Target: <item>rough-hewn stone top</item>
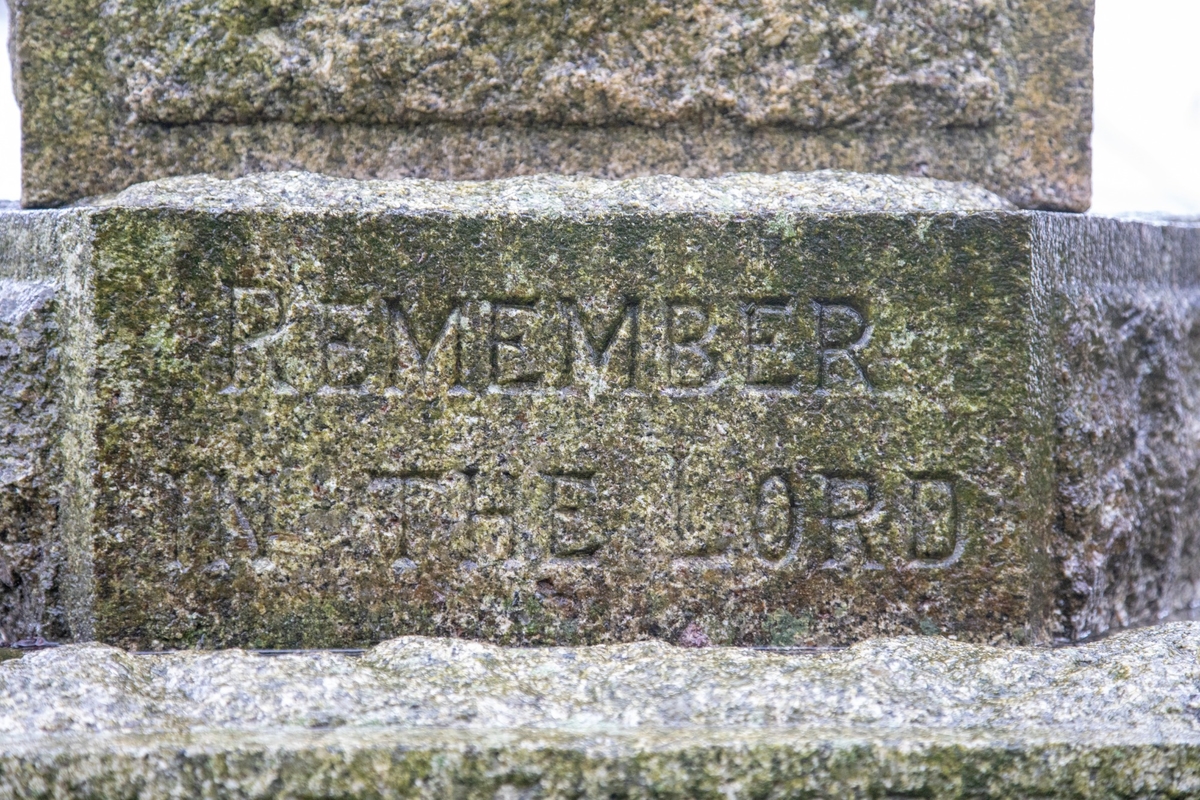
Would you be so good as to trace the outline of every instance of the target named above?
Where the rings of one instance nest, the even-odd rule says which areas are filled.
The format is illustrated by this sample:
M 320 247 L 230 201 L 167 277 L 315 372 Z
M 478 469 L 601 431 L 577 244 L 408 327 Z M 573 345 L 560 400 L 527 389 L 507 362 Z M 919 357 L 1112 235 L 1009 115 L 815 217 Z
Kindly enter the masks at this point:
M 643 729 L 734 728 L 745 732 L 842 726 L 884 731 L 932 730 L 1037 732 L 1064 731 L 1080 741 L 1086 733 L 1200 741 L 1200 623 L 1175 623 L 1121 634 L 1090 645 L 1057 649 L 997 648 L 926 636 L 870 640 L 837 652 L 795 654 L 720 647 L 691 649 L 653 642 L 588 647 L 512 648 L 459 640 L 409 637 L 387 641 L 356 657 L 326 651 L 266 657 L 238 650 L 136 655 L 103 645 L 73 645 L 31 654 L 0 665 L 0 737 L 35 737 L 82 733 L 196 730 L 275 730 L 281 727 L 378 728 L 382 726 L 493 729 L 520 727 L 595 733 Z
M 671 214 L 768 215 L 779 213 L 885 213 L 1013 210 L 1014 206 L 991 192 L 969 183 L 857 173 L 831 170 L 811 173 L 737 174 L 715 179 L 694 179 L 660 176 L 613 181 L 583 177 L 549 176 L 524 177 L 478 182 L 449 182 L 415 179 L 388 181 L 358 181 L 303 172 L 266 173 L 228 181 L 205 175 L 164 179 L 134 186 L 121 193 L 92 201 L 98 206 L 163 207 L 212 211 L 225 209 L 316 210 L 331 212 L 392 210 L 410 214 L 426 212 L 471 215 L 521 215 L 579 217 L 625 212 L 649 211 L 657 215 Z
M 979 798 L 1089 798 L 1191 796 L 1200 781 L 1200 624 L 1180 623 L 1120 635 L 1088 646 L 1058 649 L 1000 649 L 929 637 L 871 640 L 837 652 L 792 655 L 725 648 L 690 650 L 655 642 L 580 648 L 512 649 L 456 640 L 407 638 L 384 642 L 360 657 L 312 652 L 269 657 L 236 651 L 136 655 L 100 645 L 77 645 L 27 655 L 0 665 L 0 791 L 13 796 L 126 797 L 453 797 L 473 798 L 816 796 Z

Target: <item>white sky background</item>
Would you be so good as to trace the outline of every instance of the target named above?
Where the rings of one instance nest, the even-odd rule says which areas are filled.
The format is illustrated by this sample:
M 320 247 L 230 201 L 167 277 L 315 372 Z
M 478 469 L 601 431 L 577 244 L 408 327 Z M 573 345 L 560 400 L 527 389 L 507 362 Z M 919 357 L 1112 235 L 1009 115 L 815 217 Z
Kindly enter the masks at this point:
M 0 0 L 0 41 L 3 45 L 3 49 L 0 53 L 0 200 L 17 200 L 20 196 L 20 171 L 19 116 L 14 97 L 10 62 L 7 49 L 8 37 L 8 12 L 6 0 Z
M 1100 213 L 1147 211 L 1200 215 L 1200 0 L 1096 0 L 1095 67 L 1095 129 L 1093 139 L 1093 211 Z M 0 200 L 16 200 L 20 196 L 19 125 L 8 59 L 0 57 Z M 7 42 L 7 5 L 0 0 L 0 41 Z
M 1200 215 L 1200 0 L 1097 0 L 1094 58 L 1095 70 L 1095 97 L 1093 147 L 1093 211 L 1101 214 L 1134 211 L 1158 211 L 1178 214 Z

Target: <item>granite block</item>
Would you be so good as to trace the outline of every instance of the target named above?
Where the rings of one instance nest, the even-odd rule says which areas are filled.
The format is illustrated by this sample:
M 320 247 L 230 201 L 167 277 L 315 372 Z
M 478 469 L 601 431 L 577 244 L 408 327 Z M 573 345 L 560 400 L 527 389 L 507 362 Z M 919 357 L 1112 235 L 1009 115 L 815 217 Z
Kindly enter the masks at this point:
M 352 646 L 410 633 L 463 636 L 505 643 L 593 643 L 654 638 L 732 644 L 840 644 L 880 634 L 939 631 L 979 642 L 1075 640 L 1195 604 L 1200 562 L 1197 504 L 1200 227 L 1186 222 L 1130 221 L 1016 210 L 986 191 L 924 180 L 825 173 L 707 180 L 540 178 L 481 183 L 363 182 L 291 173 L 227 181 L 201 177 L 146 184 L 86 208 L 0 215 L 13 297 L 53 291 L 61 345 L 30 302 L 20 307 L 58 355 L 12 369 L 65 371 L 65 390 L 9 427 L 7 448 L 22 453 L 34 428 L 61 474 L 33 465 L 5 489 L 33 512 L 7 512 L 6 536 L 54 551 L 67 594 L 22 625 L 129 646 Z M 14 583 L 1 585 L 10 608 L 22 607 Z

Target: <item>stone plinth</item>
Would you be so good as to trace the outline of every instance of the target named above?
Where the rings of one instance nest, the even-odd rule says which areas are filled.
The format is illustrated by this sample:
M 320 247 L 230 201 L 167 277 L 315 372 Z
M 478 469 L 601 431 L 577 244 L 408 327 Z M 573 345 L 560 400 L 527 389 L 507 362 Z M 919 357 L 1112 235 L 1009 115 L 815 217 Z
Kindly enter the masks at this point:
M 1194 475 L 1200 458 L 1196 351 L 1200 228 L 1014 211 L 995 196 L 965 186 L 842 175 L 635 180 L 517 179 L 487 184 L 361 183 L 294 174 L 226 182 L 201 177 L 143 186 L 94 208 L 4 214 L 2 230 L 7 366 L 27 389 L 6 395 L 5 555 L 8 626 L 129 645 L 340 646 L 409 633 L 450 634 L 511 643 L 584 643 L 662 637 L 719 643 L 836 644 L 882 633 L 935 630 L 975 640 L 1018 641 L 1087 635 L 1193 603 L 1200 567 Z
M 814 0 L 626 3 L 609 0 L 554 6 L 523 0 L 511 3 L 302 0 L 285 5 L 174 0 L 166 6 L 141 0 L 13 0 L 13 50 L 23 123 L 24 202 L 33 206 L 57 205 L 168 175 L 208 172 L 227 177 L 267 169 L 304 169 L 359 178 L 483 179 L 547 172 L 616 177 L 665 173 L 701 177 L 744 171 L 767 172 L 829 168 L 921 175 L 982 183 L 1021 206 L 1081 210 L 1089 206 L 1092 0 L 940 0 L 929 2 Z
M 1200 785 L 1200 659 L 1200 633 L 1194 623 L 1181 623 L 1119 636 L 1095 645 L 1047 650 L 983 647 L 928 636 L 872 641 L 822 655 L 786 655 L 722 648 L 687 650 L 655 642 L 587 648 L 508 649 L 468 642 L 410 638 L 386 642 L 359 657 L 314 653 L 268 657 L 228 651 L 142 656 L 92 644 L 33 654 L 0 665 L 0 792 L 13 796 L 136 797 L 225 796 L 274 797 L 722 797 L 751 795 L 841 797 L 1087 798 L 1191 796 Z

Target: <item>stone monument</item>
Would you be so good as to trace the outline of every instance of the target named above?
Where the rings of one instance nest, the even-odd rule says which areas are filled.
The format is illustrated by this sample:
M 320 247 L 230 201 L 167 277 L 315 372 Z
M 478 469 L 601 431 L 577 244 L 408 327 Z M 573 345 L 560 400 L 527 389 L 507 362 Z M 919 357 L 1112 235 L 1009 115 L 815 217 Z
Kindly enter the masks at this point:
M 1197 466 L 1200 229 L 1017 211 L 986 191 L 936 181 L 821 173 L 698 180 L 534 178 L 485 183 L 361 182 L 290 173 L 233 180 L 182 178 L 136 187 L 90 208 L 1 215 L 14 360 L 12 426 L 21 432 L 21 479 L 12 482 L 5 526 L 23 530 L 28 557 L 7 594 L 10 623 L 152 650 L 191 645 L 358 646 L 405 633 L 465 635 L 501 642 L 574 644 L 676 636 L 692 626 L 715 644 L 772 644 L 782 618 L 804 644 L 841 644 L 874 635 L 933 630 L 977 641 L 1046 642 L 1152 620 L 1192 602 L 1200 570 L 1196 499 L 1189 486 Z
M 623 177 L 666 173 L 705 178 L 735 171 L 772 172 L 837 168 L 975 181 L 1023 207 L 1085 210 L 1090 195 L 1091 0 L 655 0 L 649 3 L 438 0 L 318 1 L 210 4 L 201 0 L 11 0 L 18 96 L 23 112 L 24 201 L 31 206 L 57 205 L 163 176 L 205 172 L 227 177 L 263 170 L 303 169 L 358 178 L 484 179 L 547 172 Z
M 1091 2 L 1071 0 L 750 0 L 736 3 L 244 2 L 15 0 L 12 49 L 24 127 L 25 210 L 0 210 L 0 635 L 42 649 L 0 663 L 0 793 L 16 796 L 461 797 L 762 796 L 965 797 L 1184 796 L 1198 787 L 1200 627 L 1182 622 L 1077 643 L 1200 605 L 1200 221 L 1086 217 L 1088 202 Z

